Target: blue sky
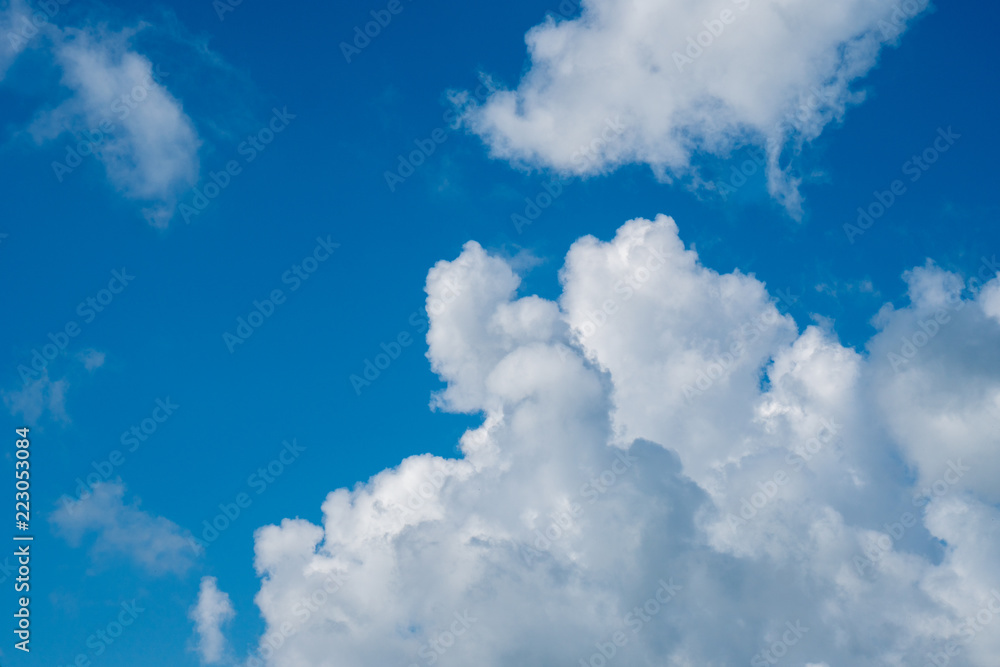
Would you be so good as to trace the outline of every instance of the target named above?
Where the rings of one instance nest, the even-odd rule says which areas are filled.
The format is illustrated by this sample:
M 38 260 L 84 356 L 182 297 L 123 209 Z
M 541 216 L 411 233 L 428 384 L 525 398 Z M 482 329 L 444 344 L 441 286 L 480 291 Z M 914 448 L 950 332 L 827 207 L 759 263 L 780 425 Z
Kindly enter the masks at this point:
M 213 653 L 205 634 L 193 634 L 190 613 L 205 577 L 215 577 L 236 615 L 225 623 L 221 660 L 244 661 L 268 626 L 254 602 L 262 581 L 254 569 L 255 530 L 295 516 L 321 526 L 327 493 L 357 484 L 418 454 L 461 459 L 460 436 L 481 424 L 489 408 L 454 397 L 429 405 L 445 387 L 465 387 L 444 352 L 427 360 L 427 272 L 441 260 L 453 261 L 471 239 L 522 277 L 517 295 L 569 299 L 559 276 L 569 247 L 586 234 L 608 243 L 627 220 L 673 217 L 681 240 L 711 272 L 752 274 L 801 333 L 814 324 L 864 361 L 876 345 L 873 318 L 885 302 L 906 310 L 915 292 L 902 275 L 930 258 L 941 271 L 967 280 L 1000 250 L 996 221 L 995 50 L 989 49 L 998 9 L 986 3 L 931 5 L 850 82 L 844 111 L 795 148 L 793 139 L 778 155 L 800 176 L 801 211 L 782 204 L 756 162 L 747 183 L 723 199 L 713 188 L 766 143 L 752 128 L 787 111 L 777 102 L 738 118 L 743 134 L 704 122 L 679 162 L 648 156 L 658 141 L 635 120 L 620 154 L 602 154 L 587 171 L 567 169 L 561 145 L 504 121 L 501 105 L 465 107 L 465 126 L 449 127 L 455 91 L 474 91 L 482 80 L 501 90 L 517 89 L 522 77 L 555 77 L 537 91 L 522 84 L 522 109 L 555 114 L 549 137 L 573 136 L 569 124 L 590 121 L 558 113 L 604 93 L 530 66 L 524 35 L 559 7 L 555 3 L 521 2 L 492 6 L 401 0 L 398 13 L 348 63 L 339 47 L 388 3 L 282 8 L 243 2 L 220 17 L 212 3 L 96 3 L 72 0 L 14 57 L 4 36 L 0 178 L 9 187 L 0 226 L 0 278 L 7 287 L 2 332 L 5 464 L 14 468 L 14 428 L 32 427 L 32 652 L 27 657 L 6 641 L 0 648 L 3 664 L 65 665 L 83 654 L 96 665 L 195 665 Z M 118 451 L 124 460 L 107 474 L 104 504 L 88 519 L 59 515 L 59 500 Z M 922 456 L 895 442 L 878 468 L 897 482 L 923 480 Z M 87 156 L 62 175 L 52 167 L 104 119 L 111 124 L 102 159 Z M 242 492 L 252 501 L 220 536 L 200 549 L 184 546 Z M 898 179 L 906 188 L 870 228 L 851 240 L 844 228 Z M 87 638 L 116 619 L 124 601 L 145 609 L 100 656 Z M 277 289 L 283 299 L 245 341 L 229 349 L 224 337 Z M 80 331 L 28 381 L 18 370 L 73 321 Z M 350 380 L 401 336 L 411 341 L 369 385 Z M 512 220 L 556 178 L 561 191 L 530 225 L 518 230 Z M 384 175 L 421 145 L 435 147 L 413 174 L 390 189 Z M 287 451 L 285 441 L 304 447 L 266 485 L 249 478 Z M 134 276 L 93 316 L 83 303 L 104 293 L 116 271 Z M 156 429 L 131 452 L 121 436 L 145 420 Z M 913 181 L 912 157 L 934 146 L 938 159 Z M 753 96 L 778 98 L 796 84 L 764 80 Z M 941 544 L 926 539 L 908 548 L 939 565 Z M 735 37 L 723 47 L 753 59 L 760 43 Z M 214 176 L 225 187 L 198 213 L 190 213 Z M 707 489 L 697 460 L 688 460 L 677 445 L 685 475 Z M 967 360 L 956 365 L 988 386 L 997 379 Z M 4 33 L 17 28 L 23 5 L 5 6 Z M 389 660 L 358 641 L 352 660 Z M 12 614 L 16 604 L 9 574 L 0 606 Z M 160 422 L 149 422 L 160 400 L 178 406 Z M 125 107 L 106 104 L 120 94 L 142 98 Z M 621 3 L 603 0 L 591 6 L 613 14 Z M 979 494 L 988 511 L 998 511 L 987 493 Z M 623 108 L 650 92 L 640 88 Z M 651 431 L 624 429 L 652 441 Z M 709 312 L 718 291 L 701 301 Z

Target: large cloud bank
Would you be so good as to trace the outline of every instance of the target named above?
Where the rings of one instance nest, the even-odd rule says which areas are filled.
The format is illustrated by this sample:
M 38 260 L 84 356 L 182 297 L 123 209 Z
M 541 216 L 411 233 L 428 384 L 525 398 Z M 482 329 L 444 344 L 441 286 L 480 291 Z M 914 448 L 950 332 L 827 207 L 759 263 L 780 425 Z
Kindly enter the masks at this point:
M 930 264 L 907 273 L 910 305 L 883 308 L 875 318 L 880 330 L 863 354 L 841 345 L 831 331 L 812 326 L 800 332 L 754 276 L 708 270 L 681 241 L 672 218 L 628 221 L 610 243 L 582 237 L 566 255 L 559 303 L 517 294 L 519 280 L 508 264 L 470 241 L 456 261 L 439 263 L 428 273 L 429 358 L 448 387 L 435 399 L 444 409 L 485 415 L 482 427 L 462 436 L 460 459 L 417 455 L 353 488 L 333 491 L 324 502 L 322 526 L 294 518 L 257 531 L 255 565 L 263 581 L 256 601 L 268 627 L 246 665 L 306 666 L 437 665 L 500 667 L 603 665 L 962 665 L 993 667 L 1000 652 L 1000 542 L 998 422 L 1000 411 L 1000 285 L 991 259 L 971 284 Z
M 497 157 L 580 175 L 598 173 L 626 163 L 647 163 L 664 179 L 692 175 L 692 163 L 698 151 L 722 156 L 744 143 L 766 146 L 769 190 L 794 215 L 801 214 L 800 178 L 788 158 L 865 96 L 853 85 L 874 67 L 884 46 L 894 44 L 914 19 L 928 8 L 928 0 L 849 0 L 831 3 L 818 0 L 631 0 L 583 0 L 581 15 L 571 20 L 550 19 L 526 33 L 530 67 L 515 89 L 496 91 L 484 104 L 468 107 L 465 119 L 469 128 L 483 138 Z M 570 17 L 580 0 L 563 0 L 558 12 Z

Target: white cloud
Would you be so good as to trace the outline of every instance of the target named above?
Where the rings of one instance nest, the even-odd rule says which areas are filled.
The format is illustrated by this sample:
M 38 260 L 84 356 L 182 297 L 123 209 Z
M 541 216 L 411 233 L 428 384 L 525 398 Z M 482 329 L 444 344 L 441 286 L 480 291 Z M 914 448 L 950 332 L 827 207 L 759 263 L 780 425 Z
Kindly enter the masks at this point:
M 152 515 L 140 509 L 137 502 L 126 505 L 123 500 L 125 488 L 121 483 L 98 483 L 93 486 L 92 492 L 79 500 L 65 502 L 49 517 L 54 529 L 74 547 L 79 546 L 85 537 L 91 534 L 95 536 L 90 550 L 93 558 L 100 559 L 109 556 L 120 555 L 131 559 L 151 574 L 160 575 L 171 573 L 181 575 L 188 571 L 202 550 L 187 531 L 166 518 Z
M 50 380 L 48 369 L 44 369 L 37 379 L 25 383 L 17 390 L 0 390 L 5 404 L 12 415 L 20 414 L 28 425 L 36 425 L 42 416 L 47 411 L 53 420 L 64 422 L 69 422 L 65 409 L 65 395 L 70 383 L 65 377 L 55 381 Z
M 913 304 L 880 312 L 879 330 L 864 355 L 842 346 L 831 331 L 813 326 L 801 332 L 776 309 L 764 285 L 749 275 L 709 271 L 681 242 L 671 218 L 626 223 L 610 243 L 583 237 L 567 253 L 559 302 L 516 295 L 519 279 L 503 261 L 470 242 L 456 261 L 438 263 L 428 276 L 429 360 L 448 387 L 435 400 L 444 409 L 484 414 L 484 426 L 463 435 L 460 460 L 417 455 L 353 488 L 333 491 L 323 504 L 322 525 L 291 518 L 256 532 L 255 565 L 263 580 L 256 601 L 268 627 L 248 665 L 305 666 L 385 664 L 521 666 L 567 664 L 763 664 L 780 652 L 787 665 L 919 665 L 954 642 L 963 665 L 991 667 L 1000 646 L 994 624 L 973 632 L 965 620 L 987 606 L 1000 581 L 994 565 L 1000 553 L 1000 513 L 995 504 L 1000 396 L 1000 326 L 988 313 L 998 281 L 994 278 L 895 373 L 886 352 L 954 293 L 960 279 L 931 265 L 907 273 Z
M 906 273 L 912 305 L 904 310 L 886 312 L 878 322 L 882 332 L 869 344 L 873 372 L 882 391 L 873 397 L 881 403 L 886 425 L 900 444 L 903 452 L 919 469 L 919 486 L 931 485 L 949 470 L 948 461 L 961 456 L 972 469 L 963 476 L 963 484 L 991 503 L 1000 503 L 1000 487 L 996 482 L 1000 473 L 1000 436 L 998 425 L 1000 358 L 995 344 L 1000 336 L 1000 322 L 991 316 L 991 303 L 1000 281 L 992 278 L 973 300 L 962 299 L 963 280 L 958 276 L 944 271 L 929 263 Z
M 194 621 L 197 638 L 197 651 L 203 664 L 216 664 L 224 661 L 227 651 L 227 643 L 221 629 L 234 617 L 235 613 L 228 594 L 218 589 L 216 577 L 204 576 L 201 581 L 198 600 L 189 613 L 190 620 Z
M 37 142 L 55 139 L 69 131 L 73 138 L 59 161 L 73 169 L 91 150 L 102 163 L 111 183 L 127 197 L 147 203 L 146 215 L 153 225 L 163 226 L 170 220 L 177 195 L 197 182 L 199 168 L 198 151 L 200 141 L 191 120 L 185 113 L 181 103 L 163 84 L 169 73 L 156 69 L 148 58 L 133 50 L 130 43 L 135 30 L 115 32 L 100 27 L 86 29 L 66 28 L 53 37 L 53 56 L 63 71 L 62 82 L 73 94 L 58 106 L 40 114 L 29 130 Z M 70 158 L 70 148 L 82 157 Z M 68 172 L 58 172 L 60 179 Z
M 37 425 L 44 414 L 56 421 L 66 423 L 70 422 L 65 405 L 67 391 L 71 385 L 68 375 L 54 381 L 50 378 L 48 366 L 39 371 L 26 371 L 21 375 L 24 380 L 19 389 L 11 390 L 0 389 L 0 396 L 12 415 L 20 415 L 28 425 Z M 89 348 L 77 353 L 76 358 L 87 371 L 93 371 L 102 366 L 105 360 L 105 353 Z M 30 379 L 36 372 L 39 377 Z
M 708 2 L 645 0 L 583 0 L 581 16 L 571 20 L 548 20 L 526 33 L 530 67 L 515 89 L 497 91 L 484 103 L 467 108 L 466 125 L 485 140 L 496 157 L 579 175 L 600 173 L 626 163 L 649 163 L 660 178 L 690 177 L 699 184 L 696 155 L 701 152 L 723 156 L 744 143 L 767 146 L 768 189 L 795 217 L 801 213 L 800 179 L 788 159 L 830 123 L 840 119 L 847 107 L 865 98 L 852 84 L 872 70 L 883 47 L 896 42 L 911 20 L 927 7 L 927 0 L 848 0 L 837 4 L 812 0 L 712 0 Z M 624 126 L 624 133 L 606 131 L 610 124 Z
M 32 65 L 51 60 L 61 73 L 61 83 L 69 94 L 57 105 L 38 112 L 27 133 L 39 144 L 63 138 L 52 168 L 60 183 L 95 154 L 112 185 L 126 197 L 143 203 L 145 218 L 154 226 L 165 226 L 172 216 L 177 196 L 198 182 L 200 137 L 178 98 L 165 86 L 170 75 L 134 49 L 133 39 L 147 24 L 114 31 L 103 22 L 83 27 L 61 27 L 60 6 L 53 5 L 56 15 L 36 10 L 21 0 L 14 0 L 0 10 L 0 81 L 22 53 L 33 48 L 45 54 Z M 206 48 L 199 45 L 198 55 L 218 68 L 224 64 Z M 166 31 L 177 30 L 179 26 L 168 26 Z M 182 42 L 191 42 L 186 36 L 179 37 Z
M 91 348 L 89 348 L 80 352 L 77 356 L 78 360 L 83 364 L 86 370 L 91 371 L 103 366 L 106 357 L 105 353 Z

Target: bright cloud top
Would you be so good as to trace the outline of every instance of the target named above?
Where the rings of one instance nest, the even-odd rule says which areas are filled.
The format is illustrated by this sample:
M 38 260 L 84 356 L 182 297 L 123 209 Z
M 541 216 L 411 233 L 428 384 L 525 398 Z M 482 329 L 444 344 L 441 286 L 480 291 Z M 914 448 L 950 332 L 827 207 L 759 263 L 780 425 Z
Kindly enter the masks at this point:
M 789 164 L 787 146 L 795 152 L 843 114 L 846 107 L 864 98 L 851 85 L 875 66 L 882 47 L 896 42 L 911 20 L 927 8 L 927 0 L 850 0 L 834 3 L 811 0 L 712 0 L 708 2 L 645 0 L 583 0 L 581 16 L 572 20 L 549 19 L 526 34 L 531 65 L 516 89 L 496 92 L 483 104 L 469 107 L 464 121 L 487 142 L 496 157 L 579 175 L 603 172 L 625 163 L 647 163 L 665 180 L 698 173 L 692 162 L 699 151 L 723 156 L 743 143 L 767 146 L 768 189 L 795 216 L 801 213 L 800 179 Z M 566 16 L 574 3 L 568 0 L 559 9 Z M 608 132 L 609 124 L 624 127 L 624 131 Z
M 417 455 L 353 488 L 333 491 L 323 504 L 323 525 L 293 518 L 257 531 L 255 563 L 263 582 L 256 601 L 268 627 L 247 666 L 442 665 L 510 666 L 636 664 L 769 664 L 786 654 L 789 665 L 918 665 L 950 651 L 965 665 L 991 666 L 1000 650 L 1000 573 L 1000 512 L 996 510 L 997 420 L 1000 409 L 1000 342 L 995 265 L 970 294 L 959 277 L 928 264 L 907 274 L 912 304 L 898 310 L 884 307 L 865 355 L 842 346 L 831 332 L 813 325 L 800 333 L 754 276 L 707 270 L 683 244 L 670 217 L 628 222 L 609 243 L 586 236 L 571 247 L 561 274 L 563 291 L 558 303 L 516 293 L 520 281 L 508 264 L 470 241 L 456 261 L 438 263 L 428 275 L 429 360 L 448 386 L 436 401 L 445 409 L 485 414 L 483 426 L 462 436 L 460 460 Z

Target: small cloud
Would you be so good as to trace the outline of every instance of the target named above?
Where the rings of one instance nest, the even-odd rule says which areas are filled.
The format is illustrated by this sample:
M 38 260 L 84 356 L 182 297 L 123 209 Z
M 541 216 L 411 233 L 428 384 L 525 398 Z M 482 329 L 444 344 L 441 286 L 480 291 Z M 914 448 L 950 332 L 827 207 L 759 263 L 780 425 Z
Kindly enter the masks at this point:
M 90 552 L 93 559 L 97 559 L 110 554 L 125 555 L 153 575 L 173 574 L 182 575 L 194 564 L 195 557 L 203 551 L 187 531 L 166 518 L 152 515 L 140 509 L 138 501 L 127 506 L 123 501 L 125 486 L 120 483 L 97 483 L 90 494 L 79 500 L 65 502 L 52 515 L 50 520 L 57 532 L 75 547 L 80 545 L 84 537 L 92 533 L 97 534 Z
M 87 371 L 92 371 L 103 366 L 106 357 L 105 353 L 96 350 L 91 348 L 88 348 L 78 353 L 77 358 L 84 366 Z
M 39 378 L 24 385 L 19 391 L 0 391 L 4 403 L 13 417 L 20 414 L 29 425 L 35 426 L 47 409 L 53 420 L 68 423 L 69 419 L 65 409 L 65 393 L 69 386 L 67 379 L 63 378 L 56 381 L 51 381 L 46 368 Z
M 228 594 L 218 590 L 216 577 L 202 577 L 198 600 L 189 612 L 189 617 L 195 624 L 195 632 L 197 636 L 196 649 L 203 664 L 217 664 L 222 662 L 227 651 L 227 643 L 221 627 L 226 624 L 236 615 Z
M 816 285 L 815 290 L 819 293 L 825 294 L 831 297 L 836 298 L 844 294 L 869 294 L 877 297 L 881 295 L 875 288 L 870 279 L 865 278 L 858 281 L 843 281 L 835 279 L 830 283 L 824 282 Z

